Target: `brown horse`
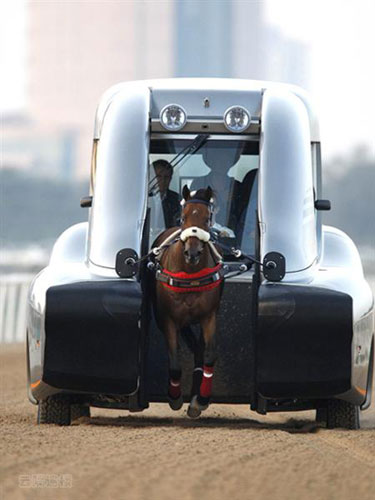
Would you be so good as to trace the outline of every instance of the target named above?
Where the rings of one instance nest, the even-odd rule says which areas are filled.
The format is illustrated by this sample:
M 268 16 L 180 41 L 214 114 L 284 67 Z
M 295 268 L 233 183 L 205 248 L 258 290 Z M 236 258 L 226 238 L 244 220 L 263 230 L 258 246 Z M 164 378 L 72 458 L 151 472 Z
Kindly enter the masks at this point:
M 201 330 L 200 340 L 194 352 L 195 365 L 191 399 L 188 411 L 189 417 L 196 418 L 208 407 L 212 388 L 212 379 L 216 354 L 216 340 L 215 336 L 217 311 L 219 306 L 223 281 L 221 256 L 209 240 L 210 236 L 209 232 L 212 218 L 212 191 L 210 187 L 198 191 L 192 196 L 188 187 L 184 186 L 183 193 L 184 203 L 182 211 L 181 226 L 177 240 L 160 252 L 159 269 L 156 273 L 156 302 L 155 313 L 158 326 L 164 334 L 168 345 L 169 363 L 169 375 L 168 398 L 170 407 L 175 410 L 181 409 L 183 402 L 180 385 L 181 377 L 181 368 L 178 355 L 179 332 L 193 324 L 200 324 Z M 171 228 L 162 233 L 154 244 L 159 247 L 179 228 Z

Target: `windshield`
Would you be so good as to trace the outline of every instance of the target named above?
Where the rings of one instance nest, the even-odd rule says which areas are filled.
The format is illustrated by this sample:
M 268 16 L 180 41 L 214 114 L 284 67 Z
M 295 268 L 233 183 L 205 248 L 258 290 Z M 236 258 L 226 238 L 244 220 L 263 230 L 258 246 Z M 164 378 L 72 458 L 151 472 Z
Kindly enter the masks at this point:
M 179 226 L 181 210 L 180 202 L 182 190 L 185 183 L 191 191 L 210 186 L 214 192 L 214 210 L 213 229 L 219 242 L 228 247 L 241 248 L 244 253 L 254 254 L 254 246 L 257 200 L 257 173 L 259 157 L 259 142 L 254 140 L 232 139 L 212 139 L 207 136 L 201 135 L 185 139 L 159 138 L 151 140 L 150 154 L 149 191 L 150 245 L 165 228 Z

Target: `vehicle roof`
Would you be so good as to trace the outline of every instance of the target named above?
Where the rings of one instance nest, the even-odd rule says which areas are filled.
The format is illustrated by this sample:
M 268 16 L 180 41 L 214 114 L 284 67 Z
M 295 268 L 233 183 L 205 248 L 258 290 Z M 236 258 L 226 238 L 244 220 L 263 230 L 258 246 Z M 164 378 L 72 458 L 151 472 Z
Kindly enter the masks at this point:
M 159 113 L 161 104 L 156 102 L 161 100 L 161 103 L 172 103 L 174 97 L 178 95 L 180 99 L 189 96 L 191 102 L 192 96 L 204 93 L 209 93 L 229 97 L 232 93 L 236 96 L 251 94 L 254 109 L 250 109 L 251 114 L 260 118 L 261 101 L 263 93 L 268 90 L 282 94 L 292 93 L 301 99 L 308 113 L 310 124 L 311 142 L 320 142 L 318 120 L 309 95 L 304 89 L 295 85 L 258 80 L 222 78 L 169 78 L 163 79 L 145 80 L 122 82 L 110 87 L 103 95 L 99 103 L 96 114 L 94 133 L 94 138 L 99 138 L 102 124 L 106 111 L 117 95 L 123 91 L 129 92 L 133 88 L 138 89 L 143 86 L 150 89 L 154 100 L 151 105 L 152 115 Z M 232 105 L 241 104 L 240 102 L 232 102 Z M 255 105 L 258 99 L 259 105 Z

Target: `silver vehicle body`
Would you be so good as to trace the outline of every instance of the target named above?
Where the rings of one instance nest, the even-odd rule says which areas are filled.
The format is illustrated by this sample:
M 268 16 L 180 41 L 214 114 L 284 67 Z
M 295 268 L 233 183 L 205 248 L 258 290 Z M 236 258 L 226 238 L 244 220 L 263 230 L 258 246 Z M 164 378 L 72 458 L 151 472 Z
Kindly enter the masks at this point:
M 276 286 L 287 290 L 297 286 L 339 292 L 350 297 L 352 305 L 351 386 L 345 392 L 332 395 L 364 407 L 369 404 L 368 388 L 373 347 L 373 298 L 371 290 L 364 277 L 361 261 L 356 246 L 346 234 L 335 228 L 322 225 L 320 213 L 315 207 L 315 201 L 321 198 L 321 168 L 319 124 L 308 95 L 298 87 L 259 81 L 215 79 L 172 79 L 124 83 L 114 86 L 105 93 L 97 109 L 94 131 L 93 170 L 92 180 L 93 200 L 88 222 L 75 225 L 66 230 L 55 243 L 49 265 L 34 280 L 30 288 L 28 326 L 30 400 L 35 402 L 64 389 L 44 382 L 43 373 L 46 339 L 46 292 L 53 287 L 75 283 L 124 281 L 116 272 L 116 256 L 121 248 L 133 248 L 138 255 L 142 255 L 142 241 L 147 209 L 147 186 L 150 141 L 153 136 L 170 134 L 160 124 L 160 111 L 171 102 L 181 105 L 187 112 L 187 124 L 178 134 L 194 137 L 203 131 L 216 138 L 231 136 L 222 123 L 224 113 L 230 106 L 241 105 L 251 113 L 251 126 L 241 135 L 260 141 L 258 196 L 259 239 L 260 259 L 272 251 L 280 252 L 286 259 L 286 275 L 278 285 L 261 278 L 264 291 Z M 247 273 L 242 279 L 252 280 L 252 273 Z M 138 278 L 125 278 L 133 282 Z

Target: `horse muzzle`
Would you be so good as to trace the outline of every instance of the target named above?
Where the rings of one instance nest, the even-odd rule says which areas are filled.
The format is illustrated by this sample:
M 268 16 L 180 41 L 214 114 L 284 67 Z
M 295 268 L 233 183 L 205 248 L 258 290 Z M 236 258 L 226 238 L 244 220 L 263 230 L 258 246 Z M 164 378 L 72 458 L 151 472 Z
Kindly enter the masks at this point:
M 187 264 L 191 264 L 195 265 L 199 263 L 203 251 L 203 247 L 202 249 L 198 248 L 198 249 L 193 248 L 189 248 L 184 250 L 184 255 L 185 261 Z

